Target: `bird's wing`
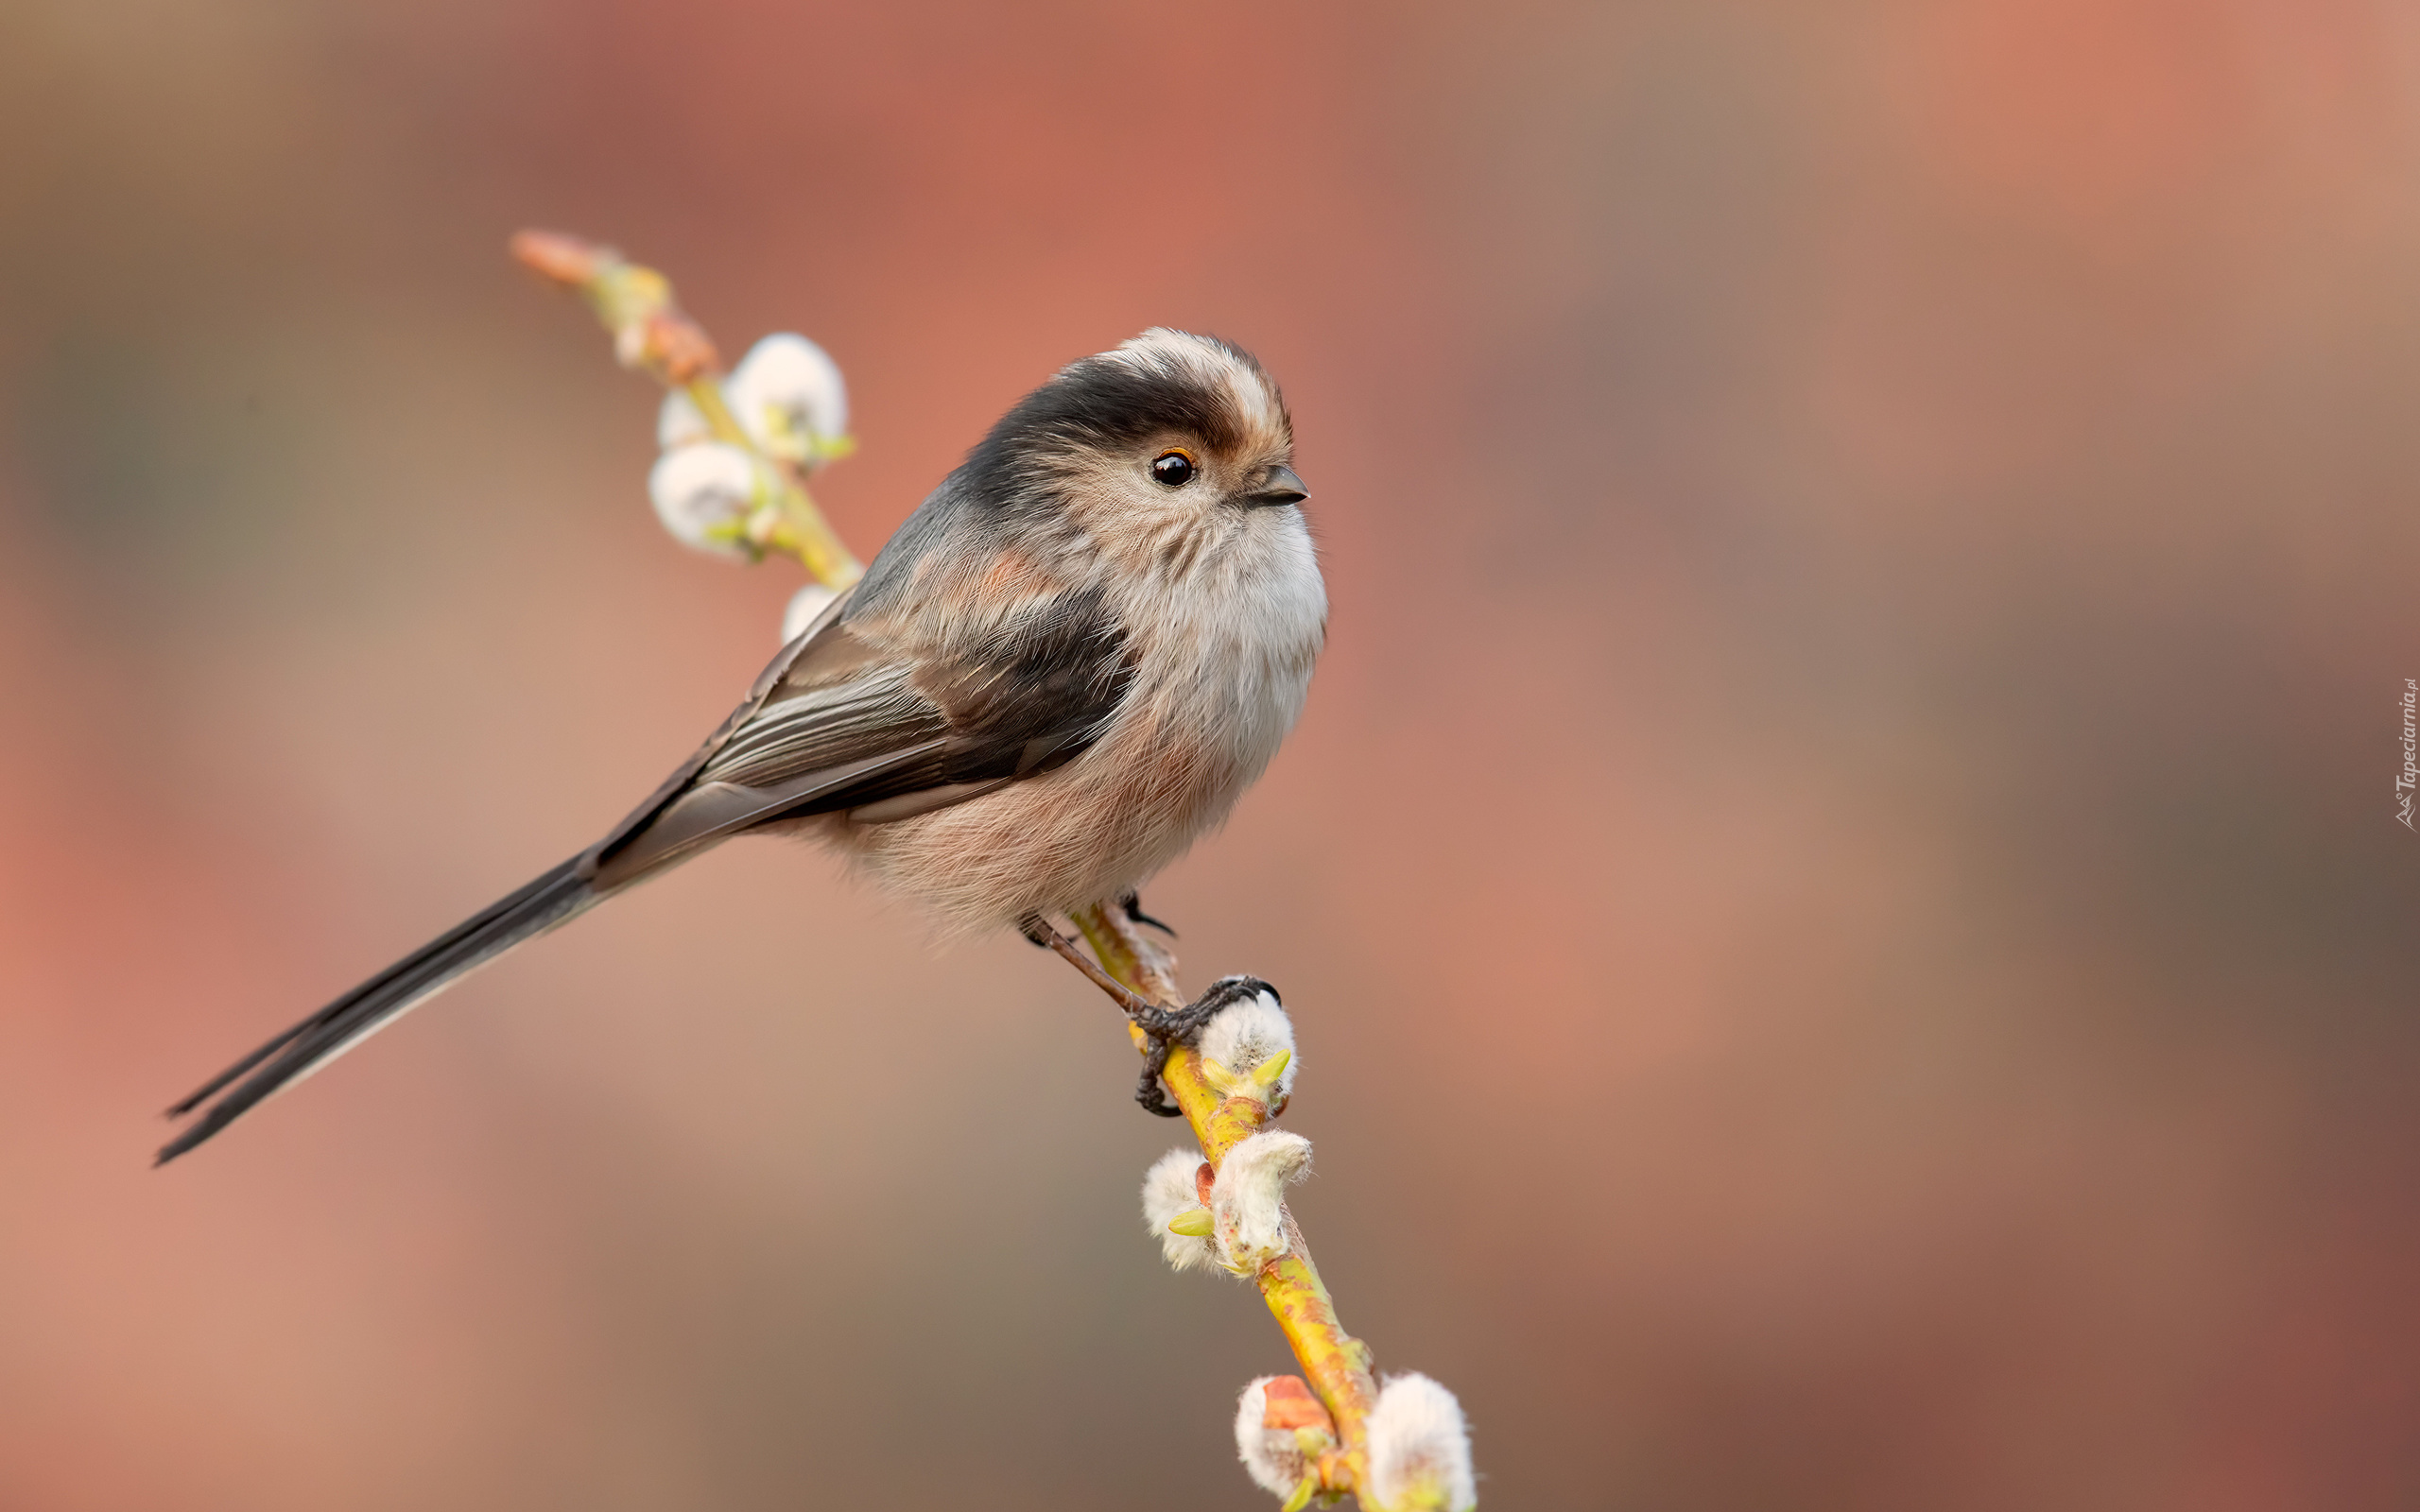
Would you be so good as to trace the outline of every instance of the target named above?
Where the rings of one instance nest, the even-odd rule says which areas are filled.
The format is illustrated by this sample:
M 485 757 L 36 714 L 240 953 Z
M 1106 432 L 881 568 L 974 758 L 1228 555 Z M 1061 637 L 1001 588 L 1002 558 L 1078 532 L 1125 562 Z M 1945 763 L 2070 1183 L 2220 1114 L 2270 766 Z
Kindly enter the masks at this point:
M 1088 747 L 1118 706 L 1133 676 L 1124 629 L 1098 590 L 1069 590 L 1032 598 L 987 630 L 944 646 L 901 643 L 877 620 L 856 621 L 838 612 L 786 648 L 733 717 L 664 789 L 591 852 L 596 885 L 609 888 L 638 879 L 722 838 L 757 825 L 823 813 L 858 810 L 868 821 L 894 819 L 947 805 L 1062 765 Z

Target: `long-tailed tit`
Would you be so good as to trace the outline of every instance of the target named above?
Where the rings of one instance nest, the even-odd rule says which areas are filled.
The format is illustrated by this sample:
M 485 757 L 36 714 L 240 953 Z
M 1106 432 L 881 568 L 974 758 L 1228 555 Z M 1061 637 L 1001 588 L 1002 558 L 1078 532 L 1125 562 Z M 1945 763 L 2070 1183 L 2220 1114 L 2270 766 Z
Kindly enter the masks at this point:
M 824 842 L 959 933 L 1010 926 L 1082 962 L 1048 920 L 1096 904 L 1121 902 L 1223 816 L 1266 766 L 1297 716 L 1324 633 L 1326 600 L 1291 463 L 1291 422 L 1276 386 L 1246 352 L 1212 338 L 1156 328 L 1111 352 L 1074 363 L 1020 401 L 908 520 L 860 580 L 784 647 L 731 717 L 651 798 L 597 842 L 275 1038 L 170 1110 L 181 1117 L 217 1096 L 159 1156 L 170 1160 L 464 974 L 625 889 L 742 833 L 798 833 Z M 1161 1044 L 1194 1029 L 1209 1009 L 1261 985 L 1230 978 L 1187 1011 L 1154 1014 L 1127 1003 Z M 1147 1070 L 1146 1105 L 1160 1097 Z

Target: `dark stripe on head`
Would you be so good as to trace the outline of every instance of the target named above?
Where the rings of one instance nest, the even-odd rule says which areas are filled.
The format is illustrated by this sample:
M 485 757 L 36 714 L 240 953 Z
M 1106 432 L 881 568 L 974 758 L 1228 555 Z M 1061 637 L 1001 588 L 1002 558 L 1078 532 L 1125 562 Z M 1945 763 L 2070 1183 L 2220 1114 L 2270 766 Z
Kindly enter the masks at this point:
M 1068 459 L 1089 453 L 1124 451 L 1170 433 L 1182 433 L 1215 450 L 1232 452 L 1247 443 L 1246 417 L 1238 413 L 1228 365 L 1240 368 L 1269 390 L 1271 407 L 1282 416 L 1282 404 L 1251 354 L 1219 339 L 1177 333 L 1152 333 L 1166 340 L 1147 340 L 1074 363 L 1019 401 L 970 453 L 960 475 L 977 499 L 1006 505 L 1022 501 L 1051 479 Z

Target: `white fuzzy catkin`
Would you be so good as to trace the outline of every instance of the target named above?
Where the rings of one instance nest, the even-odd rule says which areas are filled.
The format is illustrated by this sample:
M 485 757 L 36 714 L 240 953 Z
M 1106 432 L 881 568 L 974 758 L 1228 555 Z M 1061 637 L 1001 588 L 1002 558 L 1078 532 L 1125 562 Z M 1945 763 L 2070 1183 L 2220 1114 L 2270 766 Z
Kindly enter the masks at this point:
M 749 518 L 763 492 L 758 462 L 735 447 L 709 442 L 681 447 L 661 456 L 648 476 L 648 493 L 660 521 L 673 537 L 692 548 L 714 554 L 745 558 L 749 551 L 732 528 Z
M 1463 1512 L 1477 1503 L 1467 1423 L 1453 1393 L 1432 1379 L 1414 1373 L 1388 1378 L 1366 1422 L 1369 1489 L 1377 1504 L 1391 1512 Z
M 821 459 L 818 443 L 846 436 L 848 414 L 844 382 L 837 365 L 819 345 L 796 334 L 777 333 L 761 339 L 735 369 L 724 386 L 726 399 L 744 430 L 769 452 L 811 467 Z
M 1274 995 L 1264 991 L 1252 999 L 1232 1005 L 1212 1018 L 1202 1032 L 1199 1043 L 1200 1054 L 1236 1074 L 1245 1074 L 1281 1052 L 1288 1053 L 1289 1060 L 1270 1090 L 1268 1107 L 1282 1107 L 1288 1098 L 1300 1063 L 1289 1018 Z
M 769 454 L 796 461 L 811 470 L 823 459 L 817 442 L 845 437 L 848 418 L 845 386 L 838 366 L 818 345 L 796 334 L 777 333 L 761 339 L 721 384 L 725 404 L 751 440 Z M 686 393 L 677 389 L 666 395 L 658 412 L 658 443 L 666 452 L 713 439 L 706 419 Z
M 1266 1388 L 1276 1377 L 1256 1378 L 1242 1391 L 1235 1425 L 1238 1455 L 1256 1486 L 1281 1499 L 1290 1497 L 1310 1469 L 1293 1430 L 1266 1428 Z
M 1150 1168 L 1142 1186 L 1142 1200 L 1147 1228 L 1161 1244 L 1165 1259 L 1178 1271 L 1218 1264 L 1219 1254 L 1210 1237 L 1170 1233 L 1168 1221 L 1201 1206 L 1195 1177 L 1202 1161 L 1199 1150 L 1184 1147 L 1171 1150 Z
M 1219 1164 L 1210 1203 L 1221 1264 L 1236 1275 L 1248 1275 L 1288 1251 L 1284 1220 L 1283 1187 L 1306 1174 L 1311 1157 L 1311 1143 L 1300 1135 L 1282 1131 L 1262 1131 L 1236 1143 Z
M 684 391 L 675 388 L 667 392 L 659 408 L 658 422 L 658 442 L 660 450 L 666 452 L 713 440 L 713 433 L 703 415 Z

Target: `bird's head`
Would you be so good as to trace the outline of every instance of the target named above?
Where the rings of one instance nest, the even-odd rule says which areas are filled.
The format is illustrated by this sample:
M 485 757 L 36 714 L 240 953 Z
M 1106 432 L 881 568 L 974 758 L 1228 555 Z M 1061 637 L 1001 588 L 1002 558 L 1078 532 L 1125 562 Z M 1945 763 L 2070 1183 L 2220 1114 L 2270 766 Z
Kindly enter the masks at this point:
M 1014 512 L 1056 512 L 1112 550 L 1123 540 L 1158 549 L 1182 539 L 1232 536 L 1282 522 L 1297 530 L 1306 490 L 1291 467 L 1293 440 L 1289 416 L 1277 386 L 1247 352 L 1216 338 L 1155 327 L 1115 349 L 1071 364 L 1012 407 L 969 457 L 970 480 L 982 496 Z

